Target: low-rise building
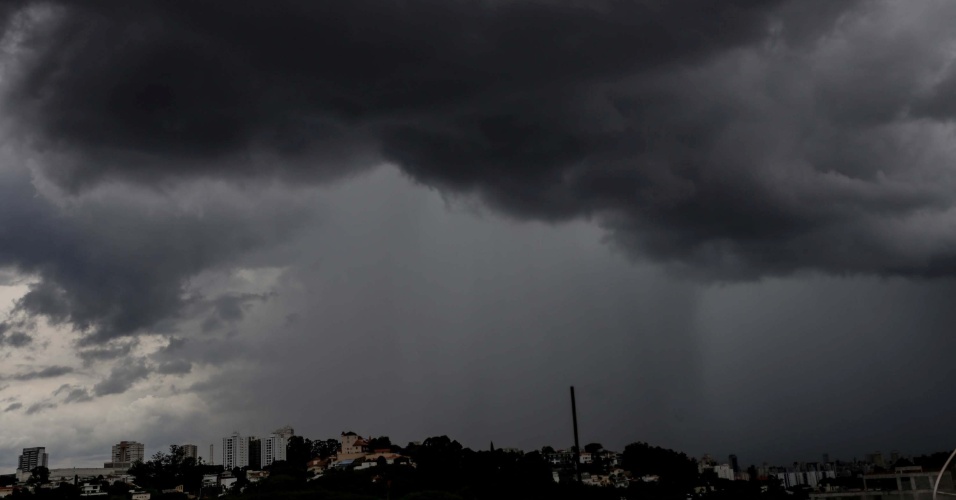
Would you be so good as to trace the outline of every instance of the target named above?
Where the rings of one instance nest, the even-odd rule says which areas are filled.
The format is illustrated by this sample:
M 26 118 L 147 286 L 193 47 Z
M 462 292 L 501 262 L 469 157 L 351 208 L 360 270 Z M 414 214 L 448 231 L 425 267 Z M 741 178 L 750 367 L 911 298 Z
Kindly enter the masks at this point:
M 338 460 L 354 459 L 365 455 L 368 451 L 368 442 L 363 438 L 354 432 L 349 431 L 341 433 L 340 442 L 340 449 L 337 455 Z
M 263 470 L 256 471 L 246 471 L 246 477 L 249 483 L 254 483 L 258 482 L 261 480 L 269 477 L 271 471 Z
M 554 466 L 563 465 L 568 465 L 573 464 L 574 457 L 574 453 L 569 450 L 558 450 L 554 452 L 546 454 L 545 457 L 550 464 Z
M 712 468 L 718 479 L 735 480 L 735 474 L 730 464 L 722 464 L 720 465 L 716 465 Z
M 102 491 L 100 483 L 83 483 L 80 488 L 80 495 L 84 497 L 106 496 L 107 492 Z

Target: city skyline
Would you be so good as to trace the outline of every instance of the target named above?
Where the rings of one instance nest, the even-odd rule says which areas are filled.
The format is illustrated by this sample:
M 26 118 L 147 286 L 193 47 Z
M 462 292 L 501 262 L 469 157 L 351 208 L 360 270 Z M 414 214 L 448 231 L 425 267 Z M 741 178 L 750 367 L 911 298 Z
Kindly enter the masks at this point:
M 887 451 L 883 450 L 871 451 L 848 457 L 832 456 L 824 451 L 816 458 L 797 457 L 777 463 L 740 461 L 735 453 L 731 453 L 725 456 L 704 453 L 699 456 L 687 455 L 692 459 L 703 465 L 710 464 L 726 466 L 735 473 L 744 472 L 750 467 L 781 469 L 791 469 L 797 466 L 816 465 L 822 466 L 826 464 L 837 464 L 868 463 L 882 468 L 891 467 L 897 460 L 935 453 L 949 453 L 945 450 L 927 450 L 917 453 L 905 453 L 896 448 Z M 228 452 L 224 451 L 227 441 L 231 442 L 242 443 L 246 446 L 246 463 L 240 465 L 233 462 L 232 466 L 243 468 L 252 464 L 252 456 L 248 455 L 252 439 L 260 440 L 257 436 L 245 435 L 238 431 L 234 431 L 221 440 L 221 446 L 213 445 L 215 462 L 207 460 L 208 453 L 198 452 L 196 457 L 211 465 L 223 465 L 226 453 L 242 454 L 237 450 Z M 113 468 L 110 463 L 97 462 L 94 456 L 90 462 L 55 463 L 48 468 L 55 469 L 75 467 L 100 467 Z M 45 447 L 32 447 L 23 449 L 18 461 L 23 464 L 23 457 L 36 455 L 31 459 L 47 461 L 49 456 Z M 527 449 L 508 447 L 502 449 L 524 452 L 540 451 L 546 448 L 562 451 L 573 450 L 573 443 L 566 446 L 556 446 L 546 444 L 539 447 Z M 280 438 L 285 442 L 293 435 L 291 425 L 265 435 L 269 437 Z M 175 445 L 181 448 L 187 457 L 192 453 L 202 449 L 201 445 L 188 443 Z M 144 460 L 150 460 L 155 453 L 168 453 L 171 444 L 156 449 L 154 452 L 144 454 Z M 143 446 L 143 444 L 133 441 L 123 441 L 112 446 L 111 455 L 115 458 L 117 447 L 124 444 Z M 364 438 L 359 434 L 342 431 L 341 437 L 351 436 L 355 438 L 370 439 L 377 436 L 368 435 Z M 406 444 L 421 443 L 423 438 L 402 444 L 397 441 L 392 442 L 402 447 Z M 338 439 L 339 436 L 320 437 L 314 436 L 317 440 Z M 285 447 L 280 453 L 281 459 L 285 460 Z M 613 447 L 605 447 L 604 450 L 615 451 Z M 36 450 L 41 450 L 42 458 L 36 454 Z M 266 450 L 261 450 L 262 457 L 266 456 Z M 0 465 L 0 474 L 5 474 Z M 289 434 L 281 433 L 287 429 Z M 655 443 L 647 443 L 655 447 Z M 349 449 L 344 453 L 352 453 Z M 229 459 L 234 462 L 236 457 Z M 673 450 L 679 453 L 683 450 Z M 227 471 L 233 467 L 226 467 Z M 249 470 L 258 470 L 257 467 Z M 586 443 L 582 443 L 583 449 Z
M 446 434 L 473 448 L 567 446 L 571 433 L 566 387 L 576 386 L 581 440 L 617 448 L 640 440 L 691 454 L 738 455 L 741 465 L 821 456 L 854 457 L 880 449 L 920 453 L 956 447 L 949 390 L 956 284 L 956 65 L 953 2 L 795 0 L 698 2 L 358 0 L 334 3 L 278 0 L 262 8 L 226 2 L 15 0 L 0 3 L 0 467 L 12 468 L 24 446 L 46 445 L 52 462 L 102 464 L 107 447 L 128 438 L 143 443 L 195 443 L 201 456 L 233 431 L 260 437 L 286 422 L 305 436 L 333 436 L 348 428 L 407 442 Z

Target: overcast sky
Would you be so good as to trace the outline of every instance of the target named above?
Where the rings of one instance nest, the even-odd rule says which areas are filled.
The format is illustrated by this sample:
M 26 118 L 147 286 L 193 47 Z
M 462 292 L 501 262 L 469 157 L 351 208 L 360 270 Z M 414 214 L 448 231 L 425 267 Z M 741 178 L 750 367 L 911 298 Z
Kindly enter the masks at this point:
M 260 436 L 286 424 L 309 438 L 329 438 L 349 429 L 403 443 L 445 433 L 470 447 L 565 447 L 572 444 L 568 386 L 577 387 L 581 439 L 615 449 L 639 440 L 700 456 L 737 454 L 743 464 L 860 457 L 875 450 L 926 453 L 956 446 L 952 369 L 956 251 L 956 2 L 820 1 L 629 2 L 592 0 L 166 2 L 142 0 L 16 0 L 0 6 L 0 470 L 12 472 L 21 447 L 46 446 L 53 467 L 100 464 L 118 440 L 141 440 L 151 454 L 173 443 L 197 443 L 202 454 L 233 430 Z

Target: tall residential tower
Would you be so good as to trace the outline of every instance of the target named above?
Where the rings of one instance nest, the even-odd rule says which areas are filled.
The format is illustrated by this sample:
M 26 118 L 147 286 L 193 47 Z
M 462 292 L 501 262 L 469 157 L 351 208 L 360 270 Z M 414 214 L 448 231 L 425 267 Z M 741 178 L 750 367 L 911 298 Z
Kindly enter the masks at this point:
M 234 432 L 231 436 L 223 438 L 222 453 L 222 464 L 227 471 L 237 467 L 241 468 L 249 465 L 248 458 L 248 440 L 243 438 L 238 432 Z
M 144 451 L 144 444 L 133 441 L 123 441 L 112 446 L 112 462 L 104 464 L 104 468 L 124 469 L 128 469 L 137 461 L 143 461 L 145 456 Z
M 280 430 L 267 436 L 261 440 L 260 448 L 261 452 L 261 466 L 268 466 L 277 461 L 286 461 L 286 453 L 287 449 L 288 437 L 280 433 L 281 429 Z
M 18 470 L 28 472 L 39 466 L 48 467 L 48 455 L 45 451 L 45 447 L 36 447 L 32 448 L 24 448 L 22 453 L 19 457 L 18 464 Z

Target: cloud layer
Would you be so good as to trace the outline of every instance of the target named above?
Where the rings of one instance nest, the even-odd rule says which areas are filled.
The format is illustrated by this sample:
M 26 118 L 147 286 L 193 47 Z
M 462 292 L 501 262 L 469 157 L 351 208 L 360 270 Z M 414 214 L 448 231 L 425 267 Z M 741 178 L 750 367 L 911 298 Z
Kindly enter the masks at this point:
M 417 180 L 453 193 L 471 194 L 515 216 L 554 220 L 588 216 L 608 229 L 611 238 L 636 256 L 650 257 L 704 278 L 745 279 L 806 269 L 837 273 L 932 275 L 953 273 L 951 146 L 949 88 L 955 81 L 944 23 L 952 6 L 936 1 L 916 10 L 890 3 L 722 2 L 709 7 L 633 2 L 353 2 L 331 5 L 284 1 L 265 9 L 217 1 L 190 6 L 147 2 L 50 3 L 21 11 L 15 32 L 23 39 L 6 105 L 28 129 L 29 142 L 45 150 L 44 172 L 70 191 L 113 179 L 151 183 L 202 177 L 242 179 L 269 177 L 322 180 L 384 161 L 398 164 Z M 37 308 L 56 291 L 37 290 Z

